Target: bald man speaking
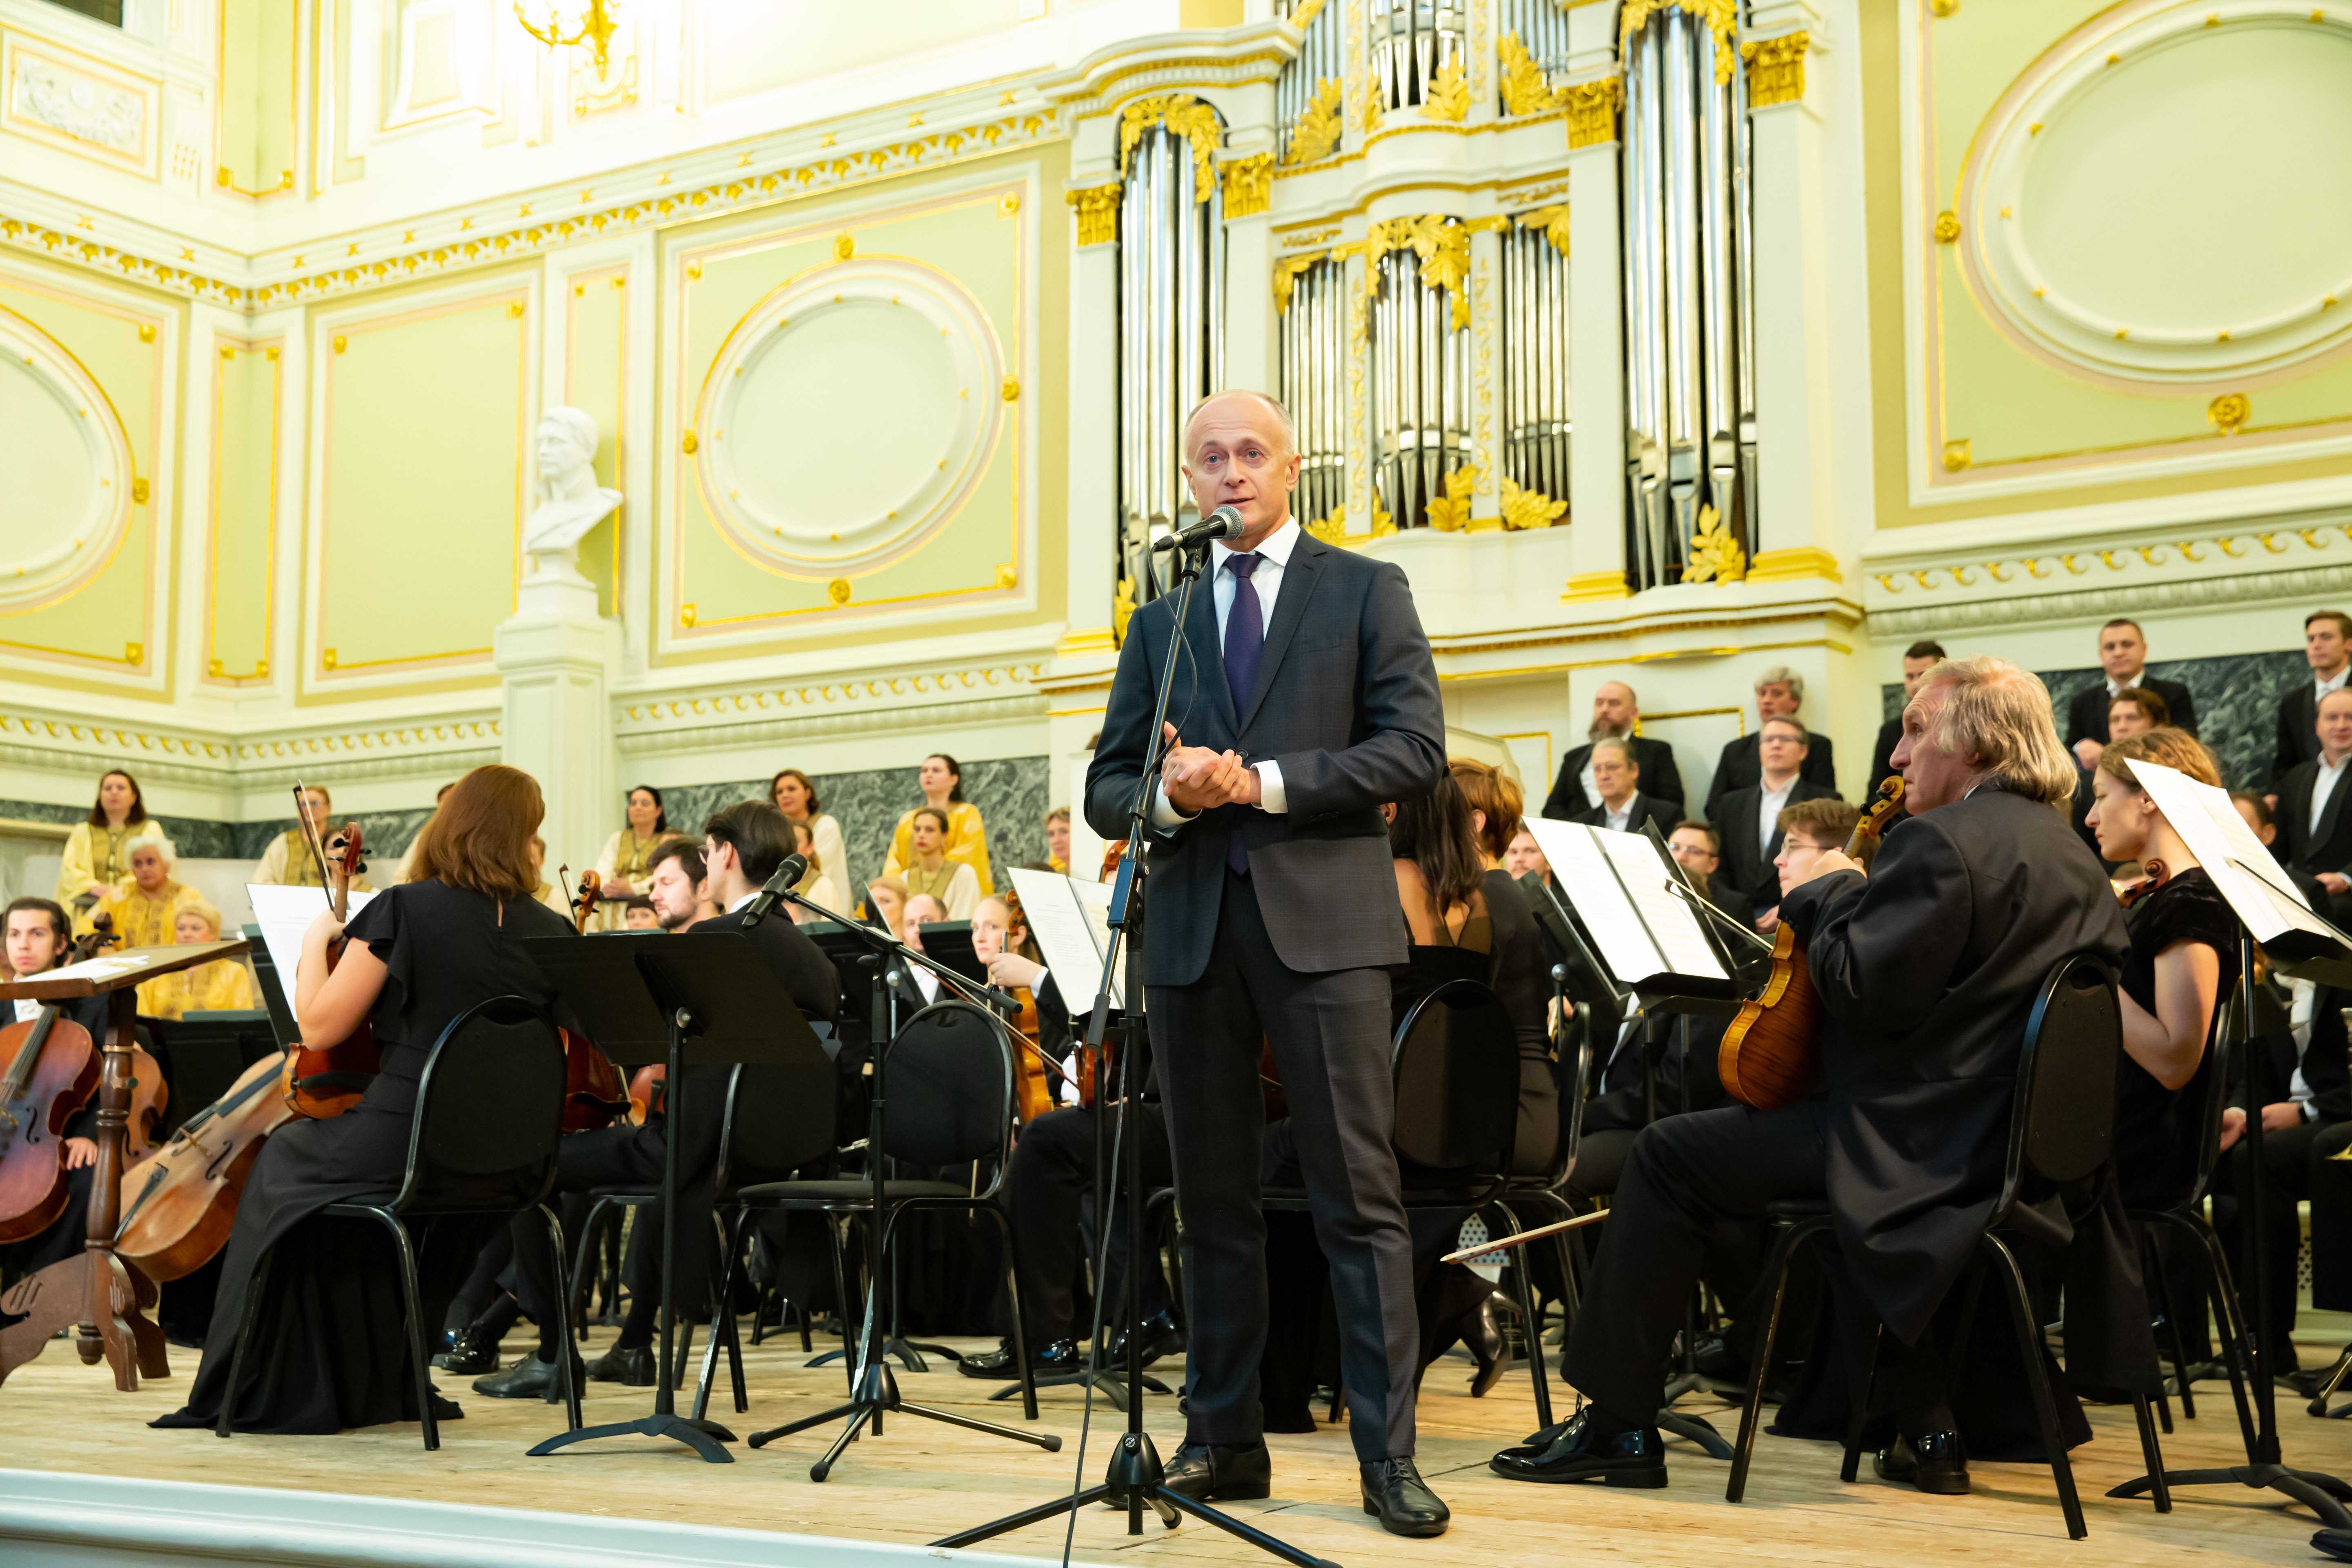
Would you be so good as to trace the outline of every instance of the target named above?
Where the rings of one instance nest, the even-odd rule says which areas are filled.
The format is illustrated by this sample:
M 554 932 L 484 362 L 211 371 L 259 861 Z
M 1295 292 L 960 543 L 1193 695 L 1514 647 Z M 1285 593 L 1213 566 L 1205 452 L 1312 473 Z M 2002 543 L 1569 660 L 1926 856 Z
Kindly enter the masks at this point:
M 1187 1439 L 1167 1467 L 1167 1485 L 1205 1501 L 1270 1495 L 1257 1371 L 1265 1332 L 1265 1226 L 1260 1209 L 1261 1039 L 1270 1042 L 1291 1110 L 1288 1138 L 1331 1272 L 1363 1508 L 1399 1535 L 1442 1534 L 1449 1515 L 1413 1466 L 1417 1327 L 1410 1247 L 1393 1150 L 1388 966 L 1405 962 L 1408 944 L 1381 805 L 1431 790 L 1445 766 L 1444 721 L 1431 653 L 1402 570 L 1308 537 L 1288 513 L 1301 464 L 1288 412 L 1265 395 L 1232 391 L 1205 399 L 1186 421 L 1184 474 L 1202 515 L 1233 506 L 1246 525 L 1240 536 L 1214 543 L 1190 606 L 1171 712 L 1179 717 L 1153 799 L 1150 908 L 1142 936 L 1150 1027 L 1184 1225 L 1190 1391 Z M 1126 635 L 1087 790 L 1087 819 L 1106 839 L 1123 839 L 1150 747 L 1156 682 L 1175 637 L 1172 595 L 1138 609 Z

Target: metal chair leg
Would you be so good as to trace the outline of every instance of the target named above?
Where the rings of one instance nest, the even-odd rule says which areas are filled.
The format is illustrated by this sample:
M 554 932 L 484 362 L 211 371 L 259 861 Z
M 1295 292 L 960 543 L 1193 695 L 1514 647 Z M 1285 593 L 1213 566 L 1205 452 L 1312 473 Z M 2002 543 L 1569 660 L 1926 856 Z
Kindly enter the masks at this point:
M 557 1341 L 562 1347 L 562 1359 L 559 1375 L 564 1397 L 568 1431 L 578 1431 L 583 1426 L 580 1388 L 575 1372 L 576 1353 L 572 1347 L 572 1301 L 569 1291 L 558 1291 L 555 1304 Z M 564 1255 L 564 1243 L 560 1219 L 552 1209 L 543 1203 L 536 1207 L 547 1226 L 554 1257 L 560 1260 Z
M 1874 1323 L 1862 1381 L 1850 1408 L 1847 1429 L 1843 1446 L 1840 1477 L 1843 1482 L 1852 1484 L 1857 1480 L 1862 1443 L 1868 1426 L 1885 1332 L 1884 1323 Z
M 1008 1216 L 1002 1206 L 992 1202 L 985 1209 L 995 1220 L 1002 1235 L 1006 1266 L 1006 1279 L 1012 1321 L 1013 1338 L 1022 1393 L 1024 1419 L 1034 1421 L 1040 1419 L 1034 1369 L 1027 1354 L 1025 1334 L 1013 1258 L 1014 1245 Z M 1129 1256 L 1126 1263 L 1131 1268 L 1139 1266 L 1139 1238 L 1130 1238 Z M 1130 1397 L 1140 1397 L 1140 1390 L 1129 1390 Z
M 1752 1361 L 1727 1489 L 1727 1500 L 1735 1504 L 1741 1502 L 1759 1426 L 1765 1381 L 1775 1344 L 1794 1246 L 1807 1232 L 1805 1226 L 1784 1226 L 1767 1258 L 1765 1278 L 1771 1282 L 1765 1321 Z
M 2144 1473 L 2149 1479 L 2155 1510 L 2159 1513 L 2170 1513 L 2172 1506 L 2159 1441 L 2151 1415 L 2148 1399 L 2145 1395 L 2134 1394 L 2136 1424 L 2143 1452 Z
M 2045 1366 L 2045 1353 L 2023 1277 L 2013 1254 L 1996 1236 L 1986 1234 L 1981 1244 L 1997 1268 L 2002 1291 L 2007 1298 L 2021 1358 L 2024 1364 L 2042 1442 L 2051 1465 L 2071 1540 L 2085 1539 L 2087 1531 Z
M 1534 1300 L 1530 1271 L 1522 1255 L 1515 1269 L 1522 1321 L 1527 1327 L 1528 1345 L 1538 1429 L 1553 1425 L 1552 1407 L 1538 1326 L 1539 1321 Z M 1489 1205 L 1499 1216 L 1507 1235 L 1517 1235 L 1522 1228 L 1507 1201 Z

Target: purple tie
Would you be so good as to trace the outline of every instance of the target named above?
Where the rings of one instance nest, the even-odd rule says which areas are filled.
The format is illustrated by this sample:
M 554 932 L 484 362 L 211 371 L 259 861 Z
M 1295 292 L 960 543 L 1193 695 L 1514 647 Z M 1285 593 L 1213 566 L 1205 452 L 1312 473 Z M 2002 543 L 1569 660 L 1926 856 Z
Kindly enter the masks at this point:
M 1254 683 L 1264 642 L 1264 621 L 1252 577 L 1264 558 L 1256 552 L 1229 554 L 1225 563 L 1234 577 L 1234 596 L 1226 621 L 1223 648 L 1224 668 L 1237 722 L 1242 721 Z M 1227 858 L 1230 868 L 1237 874 L 1247 875 L 1248 866 L 1246 851 L 1237 825 L 1229 841 Z

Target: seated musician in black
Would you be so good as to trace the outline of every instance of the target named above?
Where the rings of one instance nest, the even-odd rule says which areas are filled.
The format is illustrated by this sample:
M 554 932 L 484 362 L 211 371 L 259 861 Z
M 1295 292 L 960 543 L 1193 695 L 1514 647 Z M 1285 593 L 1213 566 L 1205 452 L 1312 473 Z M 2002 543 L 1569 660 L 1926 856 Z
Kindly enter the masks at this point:
M 87 1208 L 99 1155 L 96 1135 L 97 1099 L 95 1095 L 64 1124 L 62 1158 L 68 1194 L 66 1208 L 57 1220 L 36 1236 L 0 1247 L 0 1289 L 40 1269 L 81 1253 L 87 1238 Z M 18 978 L 29 978 L 65 963 L 70 952 L 69 921 L 61 905 L 44 898 L 26 897 L 8 903 L 5 918 L 5 952 L 10 972 Z M 93 1046 L 103 1047 L 108 1009 L 107 997 L 100 995 L 58 1004 L 58 1017 L 79 1025 L 89 1033 Z M 19 999 L 0 1020 L 0 1026 L 37 1021 L 44 1005 Z
M 262 1147 L 238 1205 L 202 1361 L 184 1408 L 154 1423 L 160 1426 L 210 1426 L 232 1394 L 227 1377 L 257 1262 L 265 1247 L 276 1248 L 242 1388 L 233 1393 L 239 1431 L 308 1435 L 417 1417 L 393 1253 L 381 1231 L 366 1222 L 317 1218 L 334 1201 L 396 1191 L 405 1169 L 420 1076 L 433 1046 L 450 1021 L 487 999 L 512 994 L 551 1008 L 557 1000 L 521 939 L 570 933 L 570 923 L 535 900 L 538 878 L 530 846 L 544 814 L 538 784 L 518 769 L 488 763 L 458 781 L 406 858 L 406 881 L 380 892 L 341 929 L 326 911 L 304 932 L 293 1007 L 304 1040 L 341 1040 L 365 1021 L 381 1052 L 381 1071 L 356 1106 L 332 1120 L 291 1121 Z M 437 1320 L 478 1250 L 482 1236 L 455 1226 L 428 1236 L 418 1263 L 429 1321 Z M 327 950 L 338 935 L 348 939 L 331 974 Z M 436 1395 L 438 1419 L 456 1419 L 459 1408 Z
M 811 939 L 781 910 L 748 927 L 741 912 L 793 849 L 790 821 L 767 803 L 745 801 L 711 816 L 705 826 L 705 886 L 719 914 L 684 930 L 683 935 L 742 930 L 806 1017 L 830 1022 L 838 1015 L 838 988 L 835 969 Z M 681 1291 L 679 1309 L 698 1316 L 711 1277 L 713 1189 L 730 1067 L 707 1064 L 687 1068 L 680 1097 L 684 1110 L 677 1209 L 680 1230 L 675 1277 Z M 476 1380 L 476 1391 L 493 1397 L 560 1399 L 554 1291 L 566 1260 L 552 1259 L 543 1226 L 518 1221 L 513 1231 L 518 1299 L 541 1327 L 539 1351 L 507 1370 Z M 557 1191 L 569 1194 L 604 1186 L 649 1186 L 661 1181 L 670 1118 L 656 1110 L 639 1127 L 624 1122 L 566 1137 L 559 1151 Z M 656 1380 L 651 1342 L 657 1325 L 658 1292 L 639 1289 L 613 1349 L 583 1369 L 588 1379 L 646 1387 Z M 659 1246 L 658 1210 L 639 1210 L 648 1248 Z M 738 1128 L 739 1151 L 756 1151 L 757 1131 Z
M 1976 1233 L 1999 1191 L 2023 1026 L 2044 976 L 2060 958 L 2084 952 L 2120 961 L 2128 944 L 2116 898 L 2060 812 L 2072 801 L 2075 767 L 2057 739 L 2046 690 L 2032 674 L 1989 657 L 1937 665 L 1912 698 L 1896 754 L 1914 815 L 1891 829 L 1868 876 L 1840 852 L 1825 852 L 1780 907 L 1804 946 L 1826 1019 L 1821 1047 L 1826 1091 L 1803 1104 L 1767 1112 L 1735 1107 L 1661 1120 L 1640 1133 L 1618 1184 L 1591 1283 L 1563 1359 L 1561 1374 L 1591 1400 L 1578 1415 L 1494 1457 L 1492 1468 L 1510 1479 L 1661 1488 L 1667 1479 L 1657 1420 L 1667 1356 L 1716 1225 L 1757 1217 L 1776 1198 L 1826 1197 L 1840 1247 L 1886 1333 L 1878 1385 L 1890 1398 L 1900 1439 L 1881 1459 L 1880 1474 L 1942 1492 L 1967 1486 L 1941 1362 L 1924 1339 L 1929 1321 L 1974 1255 Z M 2105 1383 L 2105 1351 L 2069 1336 L 2070 1374 Z

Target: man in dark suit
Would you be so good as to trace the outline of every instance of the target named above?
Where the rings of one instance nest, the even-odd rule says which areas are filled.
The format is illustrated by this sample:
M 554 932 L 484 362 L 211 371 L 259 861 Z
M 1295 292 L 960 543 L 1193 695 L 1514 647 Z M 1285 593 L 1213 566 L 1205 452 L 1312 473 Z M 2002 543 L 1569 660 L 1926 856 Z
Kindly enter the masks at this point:
M 2141 628 L 2129 619 L 2116 619 L 2100 628 L 2100 660 L 2106 676 L 2103 682 L 2076 694 L 2069 702 L 2067 742 L 2083 768 L 2095 768 L 2100 752 L 2110 742 L 2109 708 L 2117 693 L 2135 687 L 2156 692 L 2165 700 L 2169 724 L 2195 735 L 2197 727 L 2193 699 L 2185 684 L 2147 677 L 2145 668 L 2147 648 Z
M 1927 671 L 1948 657 L 1940 643 L 1924 639 L 1910 646 L 1902 657 L 1903 695 L 1906 705 Z M 1864 799 L 1872 798 L 1878 784 L 1892 773 L 1891 757 L 1901 738 L 1902 720 L 1899 714 L 1884 721 L 1875 743 L 1870 770 L 1864 782 Z
M 1596 689 L 1588 742 L 1570 751 L 1563 760 L 1559 773 L 1540 815 L 1559 820 L 1576 820 L 1578 814 L 1598 804 L 1598 793 L 1590 780 L 1594 746 L 1612 738 L 1627 741 L 1643 783 L 1643 793 L 1654 799 L 1674 803 L 1677 818 L 1683 814 L 1685 789 L 1671 745 L 1664 741 L 1638 736 L 1639 711 L 1636 695 L 1626 683 L 1612 680 Z
M 806 1016 L 829 1022 L 837 1016 L 840 983 L 823 952 L 780 910 L 750 925 L 742 912 L 794 847 L 790 821 L 766 801 L 745 801 L 728 807 L 708 819 L 704 851 L 707 894 L 722 912 L 685 930 L 683 936 L 740 931 Z M 677 1274 L 685 1296 L 680 1309 L 694 1310 L 711 1275 L 713 1191 L 730 1067 L 708 1064 L 686 1068 L 680 1092 Z M 510 1230 L 515 1246 L 516 1297 L 541 1327 L 539 1354 L 474 1383 L 475 1391 L 492 1397 L 554 1397 L 558 1384 L 553 1297 L 562 1269 L 551 1256 L 545 1228 L 533 1215 L 518 1217 Z M 596 1187 L 658 1184 L 673 1118 L 650 1110 L 642 1126 L 622 1122 L 565 1136 L 559 1146 L 556 1193 L 582 1194 Z M 584 1370 L 592 1379 L 649 1387 L 656 1380 L 651 1344 L 659 1304 L 656 1292 L 639 1290 L 613 1348 Z M 637 1218 L 648 1247 L 659 1246 L 658 1210 L 643 1209 Z M 757 1142 L 739 1130 L 744 1149 Z
M 2275 815 L 2285 864 L 2291 871 L 2315 878 L 2329 894 L 2337 920 L 2352 912 L 2352 809 L 2347 809 L 2347 760 L 2352 757 L 2352 689 L 2339 689 L 2318 700 L 2315 731 L 2320 754 L 2291 769 L 2281 781 Z
M 1763 770 L 1759 752 L 1763 722 L 1775 718 L 1795 718 L 1805 694 L 1803 678 L 1789 667 L 1776 666 L 1764 670 L 1755 681 L 1754 693 L 1759 729 L 1727 743 L 1721 752 L 1708 794 L 1706 813 L 1709 821 L 1720 821 L 1719 807 L 1726 795 L 1757 783 Z M 1801 772 L 1805 781 L 1831 793 L 1837 793 L 1832 741 L 1824 735 L 1805 731 L 1806 751 Z
M 1593 826 L 1639 833 L 1654 822 L 1662 836 L 1671 832 L 1680 818 L 1680 803 L 1656 799 L 1638 788 L 1642 773 L 1629 740 L 1611 738 L 1595 742 L 1591 748 L 1591 768 L 1601 798 L 1598 804 L 1570 817 L 1571 821 Z
M 2333 609 L 2311 613 L 2305 621 L 2305 656 L 2311 675 L 2282 694 L 2273 775 L 2273 788 L 2293 768 L 2319 755 L 2316 726 L 2318 700 L 2331 690 L 2341 689 L 2352 674 L 2352 616 Z
M 2079 853 L 2055 807 L 2070 798 L 2074 771 L 2053 727 L 2046 691 L 2031 674 L 1992 658 L 1939 665 L 1912 700 L 1897 757 L 1916 815 L 1889 832 L 1868 875 L 1840 852 L 1823 852 L 1781 909 L 1801 941 L 1823 1005 L 1825 1093 L 1802 1104 L 1762 1112 L 1738 1107 L 1664 1119 L 1642 1131 L 1624 1167 L 1561 1373 L 1591 1401 L 1579 1415 L 1495 1457 L 1492 1468 L 1512 1479 L 1662 1488 L 1667 1479 L 1657 1426 L 1667 1354 L 1717 1226 L 1758 1218 L 1773 1199 L 1824 1197 L 1861 1293 L 1887 1329 L 1876 1387 L 1890 1398 L 1901 1440 L 1881 1457 L 1880 1474 L 1938 1491 L 1966 1490 L 1966 1469 L 1943 1393 L 1945 1369 L 1922 1335 L 1966 1265 L 2000 1185 L 2019 1055 L 2029 1014 L 2053 964 L 2080 952 L 2119 962 L 2128 944 L 2121 911 L 2095 861 Z M 2143 1331 L 2080 1346 L 2069 1332 L 2069 1373 L 2079 1382 L 2154 1386 L 2145 1304 L 2129 1300 Z
M 1202 514 L 1231 505 L 1246 523 L 1238 538 L 1213 545 L 1181 634 L 1199 678 L 1176 734 L 1150 795 L 1150 908 L 1142 928 L 1150 1026 L 1185 1226 L 1190 1386 L 1187 1439 L 1167 1467 L 1167 1485 L 1201 1499 L 1266 1497 L 1271 1477 L 1256 1377 L 1266 1322 L 1263 1221 L 1258 1201 L 1263 1113 L 1257 1063 L 1266 1039 L 1289 1089 L 1290 1125 L 1337 1301 L 1342 1366 L 1365 1506 L 1398 1534 L 1439 1534 L 1448 1514 L 1413 1467 L 1418 1337 L 1412 1256 L 1392 1146 L 1389 967 L 1408 956 L 1381 804 L 1426 793 L 1444 772 L 1444 721 L 1431 654 L 1401 570 L 1307 536 L 1288 513 L 1300 464 L 1289 415 L 1264 395 L 1234 391 L 1206 399 L 1186 422 L 1184 472 Z M 1151 751 L 1155 688 L 1178 634 L 1170 596 L 1139 609 L 1125 637 L 1087 789 L 1087 818 L 1106 839 L 1123 839 Z
M 1809 781 L 1801 772 L 1810 740 L 1802 725 L 1791 718 L 1775 715 L 1759 730 L 1760 774 L 1757 781 L 1723 795 L 1715 810 L 1712 823 L 1718 838 L 1720 865 L 1713 879 L 1717 903 L 1768 930 L 1771 929 L 1770 914 L 1780 901 L 1779 878 L 1772 863 L 1781 849 L 1780 812 L 1790 805 L 1812 799 L 1837 798 L 1833 790 Z

